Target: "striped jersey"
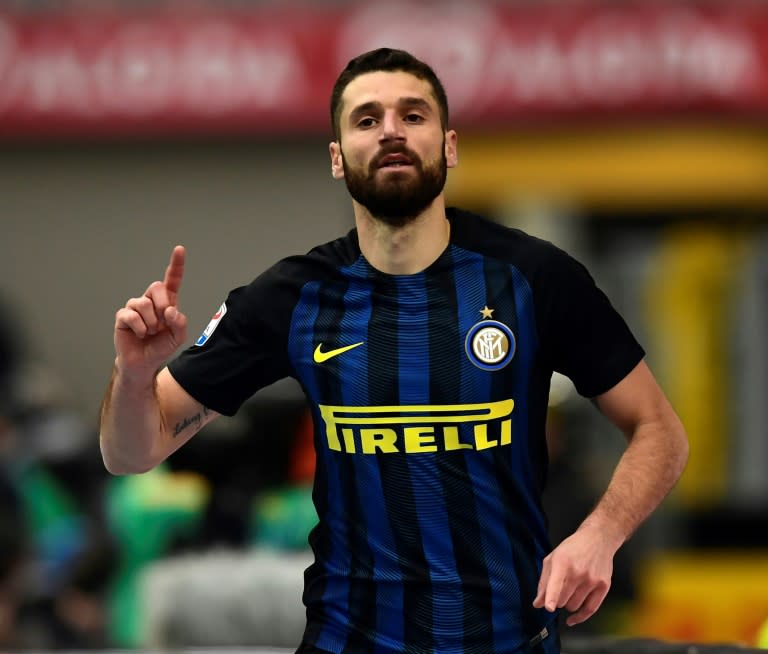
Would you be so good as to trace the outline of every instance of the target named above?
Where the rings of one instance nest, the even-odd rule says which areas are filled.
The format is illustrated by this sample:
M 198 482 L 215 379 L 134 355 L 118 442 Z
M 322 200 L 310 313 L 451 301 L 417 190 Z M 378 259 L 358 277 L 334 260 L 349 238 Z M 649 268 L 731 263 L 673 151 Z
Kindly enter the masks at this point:
M 317 463 L 313 494 L 319 520 L 308 538 L 316 559 L 305 573 L 306 644 L 334 654 L 394 653 L 483 654 L 516 652 L 555 628 L 553 614 L 532 607 L 544 556 L 551 550 L 541 500 L 548 463 L 544 429 L 552 371 L 569 376 L 580 394 L 590 398 L 612 388 L 634 368 L 645 354 L 625 323 L 582 265 L 552 244 L 467 212 L 448 208 L 451 233 L 449 246 L 433 264 L 416 275 L 389 275 L 374 269 L 361 254 L 355 230 L 302 256 L 288 257 L 230 294 L 202 336 L 168 366 L 173 376 L 194 398 L 215 411 L 232 416 L 253 393 L 285 376 L 296 378 L 306 394 L 313 414 Z

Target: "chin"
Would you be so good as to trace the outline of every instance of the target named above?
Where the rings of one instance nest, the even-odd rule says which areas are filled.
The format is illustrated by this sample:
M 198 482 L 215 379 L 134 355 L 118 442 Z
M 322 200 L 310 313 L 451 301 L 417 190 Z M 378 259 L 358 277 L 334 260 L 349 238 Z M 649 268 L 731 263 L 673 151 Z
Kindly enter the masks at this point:
M 379 169 L 379 173 L 388 177 L 408 177 L 413 174 L 415 169 L 410 166 L 405 167 L 391 168 L 383 168 Z

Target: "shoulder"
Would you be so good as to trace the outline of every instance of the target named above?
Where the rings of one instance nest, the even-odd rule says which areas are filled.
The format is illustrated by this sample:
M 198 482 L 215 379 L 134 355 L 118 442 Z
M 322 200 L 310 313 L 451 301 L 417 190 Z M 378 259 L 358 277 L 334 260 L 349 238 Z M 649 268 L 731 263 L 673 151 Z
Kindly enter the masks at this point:
M 475 213 L 455 208 L 448 208 L 448 214 L 452 230 L 451 240 L 454 245 L 490 258 L 514 265 L 528 276 L 536 274 L 566 272 L 576 269 L 583 270 L 583 266 L 565 251 L 549 241 L 531 235 L 518 228 L 507 226 Z
M 238 317 L 248 321 L 264 322 L 266 314 L 277 318 L 289 316 L 300 299 L 302 291 L 307 285 L 316 282 L 320 283 L 342 279 L 344 267 L 352 264 L 359 258 L 359 247 L 356 232 L 352 230 L 346 235 L 315 247 L 303 254 L 291 255 L 278 260 L 259 274 L 249 282 L 233 288 L 228 293 L 223 310 L 233 315 L 228 318 Z
M 322 244 L 313 247 L 305 256 L 317 259 L 326 259 L 341 265 L 347 265 L 355 262 L 360 254 L 360 249 L 357 231 L 354 227 L 344 235 Z
M 360 250 L 356 230 L 353 229 L 343 236 L 314 247 L 304 254 L 295 254 L 279 260 L 253 280 L 248 287 L 256 289 L 276 286 L 284 287 L 303 287 L 307 282 L 332 279 L 341 275 L 341 270 L 345 267 L 353 264 L 360 256 Z

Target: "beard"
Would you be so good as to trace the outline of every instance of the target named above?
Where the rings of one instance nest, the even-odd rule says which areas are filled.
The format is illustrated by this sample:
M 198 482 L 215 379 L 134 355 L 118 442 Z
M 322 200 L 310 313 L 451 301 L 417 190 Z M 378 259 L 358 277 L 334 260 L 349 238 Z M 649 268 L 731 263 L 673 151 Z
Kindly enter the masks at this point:
M 431 165 L 425 166 L 418 155 L 404 146 L 395 146 L 384 147 L 366 168 L 353 169 L 347 166 L 346 160 L 342 159 L 347 187 L 352 198 L 367 209 L 373 217 L 393 227 L 401 227 L 411 222 L 430 206 L 437 196 L 443 191 L 447 177 L 447 162 L 445 154 L 445 147 L 441 148 L 441 157 Z M 383 175 L 384 179 L 376 179 L 382 158 L 391 154 L 402 154 L 408 157 L 415 171 L 407 171 L 389 170 Z

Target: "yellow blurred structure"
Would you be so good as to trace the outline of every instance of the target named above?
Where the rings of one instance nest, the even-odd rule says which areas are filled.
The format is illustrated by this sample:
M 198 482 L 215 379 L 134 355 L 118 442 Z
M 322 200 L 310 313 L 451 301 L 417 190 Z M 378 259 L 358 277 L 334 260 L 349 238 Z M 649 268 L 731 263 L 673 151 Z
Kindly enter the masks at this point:
M 757 647 L 764 649 L 768 649 L 768 620 L 767 618 L 759 630 L 755 643 Z
M 681 552 L 661 554 L 649 560 L 640 568 L 638 580 L 638 600 L 632 612 L 628 628 L 632 636 L 640 635 L 675 641 L 710 643 L 731 643 L 750 646 L 760 639 L 763 647 L 768 644 L 764 622 L 768 613 L 768 553 L 735 552 Z
M 598 131 L 587 128 L 462 137 L 460 144 L 460 164 L 449 177 L 447 189 L 457 203 L 479 206 L 521 195 L 559 198 L 592 208 L 659 208 L 676 209 L 706 206 L 741 206 L 768 201 L 768 131 L 762 128 L 735 125 L 678 123 L 652 126 L 603 126 Z
M 729 468 L 730 382 L 731 376 L 728 346 L 732 316 L 730 310 L 735 282 L 745 264 L 749 236 L 731 227 L 715 227 L 704 224 L 684 224 L 665 229 L 645 290 L 646 308 L 656 361 L 661 380 L 688 433 L 691 453 L 686 470 L 678 485 L 678 495 L 689 506 L 715 505 L 723 499 L 727 490 Z

